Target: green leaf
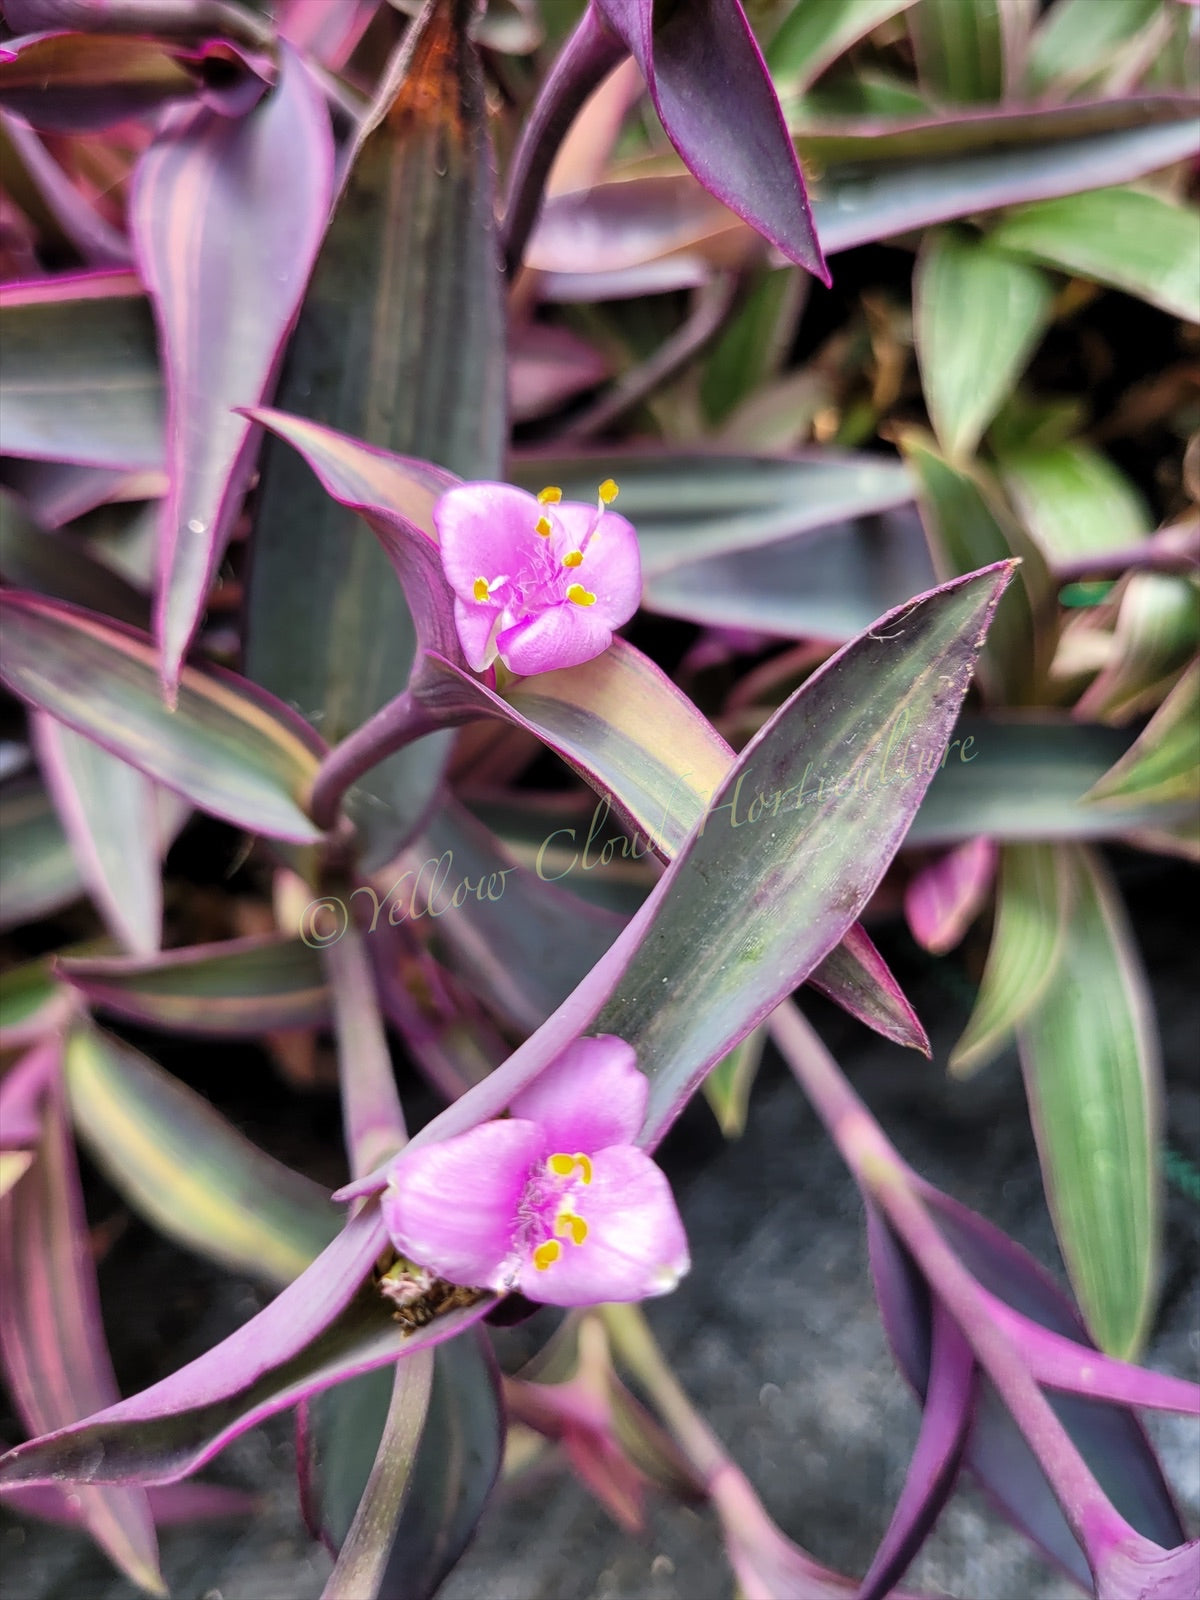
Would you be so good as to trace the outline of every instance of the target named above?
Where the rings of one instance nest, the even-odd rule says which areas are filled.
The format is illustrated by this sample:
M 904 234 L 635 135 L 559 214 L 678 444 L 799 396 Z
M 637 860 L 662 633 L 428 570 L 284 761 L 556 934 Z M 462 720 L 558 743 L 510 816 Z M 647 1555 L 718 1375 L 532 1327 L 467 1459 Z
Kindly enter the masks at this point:
M 494 231 L 493 179 L 481 66 L 466 26 L 474 5 L 457 0 L 432 9 L 411 29 L 358 142 L 293 338 L 275 404 L 378 446 L 431 460 L 471 479 L 498 478 L 505 427 L 504 325 Z M 249 601 L 248 660 L 250 675 L 315 719 L 330 745 L 344 738 L 404 687 L 413 660 L 415 637 L 409 609 L 386 556 L 366 527 L 327 496 L 287 447 L 267 441 Z M 367 842 L 369 863 L 385 861 L 418 820 L 440 782 L 451 736 L 435 734 L 388 758 L 353 789 L 349 807 Z
M 1103 805 L 1114 801 L 1173 802 L 1200 802 L 1200 664 L 1193 661 L 1130 748 L 1085 796 L 1085 800 Z
M 984 431 L 1017 380 L 1048 321 L 1052 292 L 1042 272 L 999 254 L 988 241 L 975 240 L 944 230 L 932 231 L 922 246 L 914 279 L 914 336 L 927 404 L 940 442 L 947 455 L 961 462 L 972 455 Z
M 34 524 L 24 515 L 12 495 L 0 493 L 0 571 L 10 584 L 98 612 L 134 627 L 149 628 L 150 608 L 147 597 L 93 555 L 76 538 L 58 535 Z
M 926 435 L 910 429 L 901 434 L 899 443 L 920 484 L 918 500 L 940 578 L 947 579 L 1014 555 L 1023 559 L 1018 582 L 1011 585 L 1001 600 L 985 649 L 981 673 L 1001 689 L 1004 704 L 1020 704 L 1039 699 L 1053 644 L 1054 586 L 1041 553 L 1005 510 L 1002 497 L 981 468 L 951 464 L 938 454 Z
M 423 1387 L 419 1377 L 400 1376 L 424 1359 L 424 1352 L 398 1365 L 386 1426 L 378 1400 L 391 1386 L 391 1372 L 358 1380 L 316 1398 L 312 1410 L 337 1424 L 342 1446 L 335 1458 L 322 1463 L 318 1481 L 323 1494 L 336 1494 L 343 1505 L 341 1515 L 320 1518 L 341 1555 L 326 1591 L 330 1600 L 360 1600 L 365 1593 L 405 1595 L 406 1600 L 430 1600 L 473 1534 L 500 1467 L 505 1433 L 497 1377 L 488 1348 L 477 1333 L 439 1345 L 433 1353 L 432 1383 L 422 1429 L 414 1423 Z M 358 1399 L 359 1429 L 341 1413 L 346 1392 L 373 1382 L 374 1390 Z M 368 1479 L 361 1475 L 373 1441 L 379 1444 Z M 403 1471 L 404 1456 L 415 1448 L 409 1473 Z M 356 1508 L 351 1525 L 343 1520 L 347 1508 Z
M 1001 99 L 1005 84 L 1005 42 L 1001 0 L 921 0 L 907 14 L 908 31 L 912 40 L 920 84 L 933 97 L 952 104 L 991 102 Z
M 1058 0 L 1034 35 L 1027 72 L 1030 85 L 1035 91 L 1052 85 L 1074 88 L 1097 76 L 1110 64 L 1116 61 L 1127 42 L 1162 10 L 1161 0 L 1106 0 L 1098 7 L 1093 0 Z
M 740 1137 L 745 1128 L 749 1096 L 760 1066 L 767 1035 L 765 1026 L 759 1026 L 739 1042 L 705 1078 L 702 1086 L 704 1094 L 724 1136 L 729 1139 Z
M 1148 535 L 1152 525 L 1149 511 L 1139 492 L 1108 459 L 1080 440 L 1052 447 L 1017 450 L 1000 454 L 999 461 L 1004 483 L 1028 529 L 1051 565 L 1129 547 Z
M 1001 852 L 997 883 L 996 919 L 979 993 L 969 1021 L 950 1054 L 949 1070 L 957 1076 L 969 1076 L 995 1058 L 1011 1040 L 1017 1026 L 1029 1013 L 1053 977 L 1071 910 L 1068 878 L 1056 847 L 1046 844 L 1006 845 Z
M 319 1186 L 261 1152 L 199 1096 L 140 1053 L 99 1030 L 80 1027 L 70 1035 L 66 1053 L 67 1084 L 74 1122 L 94 1159 L 118 1191 L 151 1224 L 182 1245 L 232 1270 L 276 1286 L 291 1282 L 337 1233 L 344 1218 Z
M 32 921 L 78 899 L 85 892 L 83 879 L 50 799 L 38 780 L 27 775 L 6 783 L 0 791 L 0 856 L 4 863 L 4 891 L 0 901 L 0 930 Z
M 4 418 L 4 449 L 7 454 L 109 467 L 157 468 L 163 460 L 163 397 L 151 315 L 140 285 L 133 273 L 90 274 L 62 284 L 50 279 L 0 289 L 0 341 L 5 353 L 0 375 L 0 411 Z
M 184 669 L 174 710 L 164 704 L 159 687 L 157 654 L 151 641 L 94 616 L 30 596 L 8 592 L 0 596 L 5 642 L 0 677 L 9 689 L 180 794 L 198 807 L 257 833 L 306 843 L 322 836 L 303 811 L 302 803 L 317 768 L 319 740 L 270 696 L 231 674 Z
M 810 0 L 799 0 L 783 23 L 766 51 L 768 64 L 778 87 L 793 93 L 804 88 L 856 41 L 912 4 L 914 0 L 821 0 L 817 5 Z
M 909 832 L 909 844 L 951 844 L 982 833 L 1003 841 L 1118 837 L 1133 829 L 1172 826 L 1188 813 L 1186 805 L 1135 800 L 1098 806 L 1083 798 L 1133 743 L 1128 731 L 1078 722 L 1064 716 L 1046 715 L 1035 721 L 1029 712 L 1021 722 L 966 717 L 955 731 L 960 741 L 937 774 Z M 898 741 L 895 759 L 901 758 L 903 747 Z
M 329 1020 L 329 995 L 317 951 L 298 939 L 254 936 L 213 944 L 173 949 L 149 961 L 102 957 L 61 959 L 58 971 L 96 1007 L 148 1027 L 202 1033 L 218 1037 L 254 1037 L 274 1029 L 310 1027 Z
M 1200 597 L 1193 579 L 1164 573 L 1132 572 L 1123 583 L 1105 665 L 1077 701 L 1076 715 L 1121 723 L 1154 708 L 1174 682 L 1175 675 L 1195 653 L 1200 641 Z
M 1072 908 L 1053 978 L 1018 1031 L 1025 1080 L 1048 1200 L 1070 1278 L 1091 1331 L 1101 1348 L 1123 1359 L 1136 1359 L 1148 1329 L 1157 1289 L 1160 1242 L 1161 1071 L 1147 983 L 1117 897 L 1098 858 L 1080 846 L 1058 845 L 1069 879 Z
M 1131 293 L 1175 316 L 1200 323 L 1200 210 L 1170 202 L 1159 195 L 1127 187 L 1097 189 L 1025 206 L 1004 217 L 989 238 L 993 249 L 1037 260 L 1065 272 Z
M 61 1008 L 63 988 L 53 977 L 48 959 L 42 959 L 7 968 L 0 974 L 0 1047 L 7 1048 L 10 1044 L 30 1042 L 40 1032 L 50 1032 Z
M 700 387 L 701 402 L 710 424 L 720 422 L 763 382 L 777 373 L 788 354 L 804 299 L 805 279 L 792 266 L 761 272 L 743 303 L 734 315 L 728 318 L 706 361 Z

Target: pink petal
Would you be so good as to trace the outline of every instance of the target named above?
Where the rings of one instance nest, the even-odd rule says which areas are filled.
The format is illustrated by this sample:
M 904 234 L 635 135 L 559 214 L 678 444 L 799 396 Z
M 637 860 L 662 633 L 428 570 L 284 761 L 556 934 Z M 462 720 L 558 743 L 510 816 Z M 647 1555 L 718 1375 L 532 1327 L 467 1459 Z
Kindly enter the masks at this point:
M 526 676 L 582 664 L 603 652 L 612 641 L 612 628 L 595 613 L 600 609 L 598 596 L 596 606 L 585 607 L 566 601 L 552 606 L 502 632 L 495 641 L 501 659 L 513 672 Z
M 566 1306 L 641 1299 L 671 1291 L 690 1265 L 686 1236 L 666 1177 L 644 1153 L 626 1144 L 597 1152 L 592 1159 L 592 1183 L 578 1186 L 573 1197 L 576 1211 L 588 1225 L 588 1235 L 580 1246 L 564 1239 L 558 1259 L 541 1271 L 529 1257 L 522 1266 L 515 1286 L 531 1300 Z
M 573 548 L 583 548 L 584 559 L 574 576 L 596 595 L 596 605 L 587 609 L 614 629 L 629 621 L 640 605 L 642 590 L 639 544 L 635 530 L 625 518 L 614 512 L 606 511 L 588 539 L 588 531 L 596 521 L 595 509 L 574 502 L 564 502 L 555 508 L 566 539 L 556 533 L 555 550 L 562 544 L 562 554 Z
M 442 564 L 448 580 L 460 599 L 472 600 L 475 580 L 482 576 L 489 581 L 524 570 L 539 539 L 534 527 L 545 510 L 533 495 L 508 484 L 483 482 L 459 485 L 447 491 L 434 506 L 433 515 L 439 536 Z
M 497 654 L 493 633 L 494 626 L 501 613 L 500 607 L 484 605 L 474 601 L 465 601 L 456 597 L 454 604 L 455 626 L 465 656 L 470 667 L 476 671 L 482 671 L 492 664 Z
M 638 1068 L 633 1048 L 615 1035 L 576 1039 L 551 1066 L 515 1098 L 510 1107 L 513 1116 L 542 1125 L 547 1153 L 590 1154 L 610 1146 L 631 1144 L 642 1127 L 649 1091 L 648 1081 Z
M 381 1198 L 383 1220 L 397 1250 L 455 1284 L 502 1289 L 512 1272 L 518 1215 L 533 1164 L 543 1155 L 543 1129 L 531 1122 L 514 1119 L 484 1123 L 461 1135 L 399 1155 L 389 1169 L 388 1184 Z

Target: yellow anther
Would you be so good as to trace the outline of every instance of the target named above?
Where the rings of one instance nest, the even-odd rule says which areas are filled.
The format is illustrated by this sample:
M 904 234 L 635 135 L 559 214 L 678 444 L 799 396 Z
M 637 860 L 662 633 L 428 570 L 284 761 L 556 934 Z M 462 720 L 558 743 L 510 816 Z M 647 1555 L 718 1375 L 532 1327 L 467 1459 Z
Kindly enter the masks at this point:
M 592 606 L 596 600 L 596 595 L 578 583 L 574 583 L 569 586 L 566 595 L 567 600 L 582 606 Z
M 570 568 L 578 567 L 582 563 L 583 557 L 583 552 L 577 549 L 569 552 L 564 556 L 562 562 L 563 566 Z
M 588 1225 L 583 1218 L 564 1209 L 558 1214 L 555 1224 L 555 1233 L 560 1237 L 570 1237 L 573 1243 L 578 1246 L 584 1242 L 588 1234 Z
M 482 602 L 488 600 L 490 591 L 488 582 L 484 577 L 480 576 L 474 580 L 473 589 L 473 595 L 476 601 Z
M 562 489 L 554 486 L 547 486 L 541 490 L 537 496 L 538 501 L 542 504 L 558 504 L 562 498 Z
M 578 1171 L 584 1184 L 590 1184 L 592 1180 L 592 1163 L 587 1155 L 580 1153 L 569 1154 L 560 1152 L 551 1155 L 547 1160 L 547 1169 L 556 1176 L 567 1177 Z
M 608 478 L 599 486 L 598 495 L 599 501 L 606 506 L 611 504 L 617 497 L 619 493 L 619 488 L 617 484 L 612 478 Z
M 533 1257 L 535 1267 L 540 1271 L 546 1271 L 552 1263 L 559 1259 L 562 1253 L 562 1246 L 556 1239 L 550 1239 L 545 1241 L 534 1250 Z
M 552 531 L 552 525 L 549 519 L 543 514 L 539 518 L 535 524 L 535 532 L 542 537 L 549 537 Z

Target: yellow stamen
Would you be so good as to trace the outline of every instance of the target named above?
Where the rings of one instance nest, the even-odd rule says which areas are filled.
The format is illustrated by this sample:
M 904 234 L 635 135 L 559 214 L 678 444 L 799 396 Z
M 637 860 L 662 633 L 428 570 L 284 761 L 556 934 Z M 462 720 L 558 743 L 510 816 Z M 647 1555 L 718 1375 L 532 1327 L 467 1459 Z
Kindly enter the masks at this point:
M 534 1250 L 533 1255 L 534 1264 L 539 1271 L 546 1271 L 552 1263 L 559 1259 L 562 1253 L 562 1246 L 556 1239 L 550 1239 L 545 1241 Z
M 582 563 L 583 557 L 583 552 L 577 549 L 569 552 L 563 557 L 562 563 L 564 567 L 573 568 L 577 567 Z
M 588 1225 L 583 1218 L 565 1209 L 558 1214 L 555 1223 L 555 1233 L 560 1237 L 570 1237 L 573 1243 L 578 1246 L 582 1244 L 588 1235 Z
M 617 497 L 619 493 L 619 488 L 617 484 L 612 478 L 607 478 L 600 486 L 598 492 L 599 501 L 605 506 L 610 505 Z
M 535 532 L 542 537 L 549 537 L 552 530 L 552 525 L 549 519 L 544 515 L 540 516 L 535 525 Z
M 574 583 L 569 586 L 566 595 L 567 600 L 582 606 L 590 606 L 594 604 L 597 596 L 578 583 Z
M 591 1184 L 593 1172 L 591 1160 L 587 1155 L 580 1153 L 569 1154 L 561 1152 L 550 1155 L 547 1161 L 547 1169 L 557 1176 L 563 1177 L 570 1176 L 578 1169 L 584 1185 Z
M 489 597 L 489 586 L 488 582 L 484 577 L 480 576 L 474 580 L 473 589 L 473 595 L 475 600 L 481 602 L 486 601 Z
M 538 501 L 542 504 L 558 504 L 562 498 L 562 491 L 560 487 L 548 486 L 541 490 L 537 496 Z

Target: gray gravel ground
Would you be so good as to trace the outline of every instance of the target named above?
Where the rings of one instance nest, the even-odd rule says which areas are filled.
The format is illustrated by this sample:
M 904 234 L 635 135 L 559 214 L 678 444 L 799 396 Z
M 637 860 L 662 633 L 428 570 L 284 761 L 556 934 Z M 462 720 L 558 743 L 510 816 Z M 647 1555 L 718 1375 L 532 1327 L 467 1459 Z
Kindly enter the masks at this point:
M 653 1325 L 680 1378 L 751 1479 L 783 1531 L 829 1565 L 849 1573 L 864 1571 L 898 1494 L 917 1429 L 917 1407 L 892 1365 L 875 1312 L 866 1265 L 860 1201 L 832 1147 L 790 1079 L 777 1064 L 763 1072 L 743 1139 L 723 1146 L 700 1107 L 693 1108 L 668 1148 L 693 1249 L 693 1274 L 676 1294 L 648 1308 Z M 903 1153 L 930 1180 L 987 1215 L 1057 1270 L 1058 1258 L 1044 1203 L 1015 1060 L 1008 1057 L 968 1086 L 948 1083 L 943 1061 L 964 1017 L 963 1004 L 900 943 L 887 950 L 935 1041 L 934 1065 L 885 1044 L 825 1006 L 810 1008 L 830 1045 Z M 710 1515 L 659 1502 L 641 1540 L 624 1536 L 561 1464 L 498 1492 L 469 1551 L 441 1591 L 441 1600 L 727 1600 L 734 1589 Z M 296 1509 L 290 1424 L 285 1417 L 239 1440 L 215 1462 L 208 1475 L 264 1493 L 263 1511 L 250 1523 L 163 1532 L 163 1566 L 175 1600 L 316 1600 L 330 1567 L 328 1557 L 308 1543 Z M 134 1224 L 103 1266 L 103 1289 L 119 1375 L 126 1390 L 143 1386 L 215 1342 L 261 1304 L 261 1292 L 206 1269 Z M 1045 1566 L 970 1485 L 960 1488 L 906 1582 L 913 1588 L 962 1600 L 1067 1600 L 1079 1591 Z M 1200 1090 L 1196 1078 L 1197 1002 L 1188 949 L 1190 925 L 1180 904 L 1162 898 L 1162 875 L 1134 893 L 1142 946 L 1156 986 L 1171 1091 L 1169 1141 L 1195 1161 L 1200 1151 Z M 0 1591 L 6 1600 L 133 1600 L 134 1593 L 80 1537 L 0 1515 Z M 1195 1378 L 1200 1362 L 1200 1206 L 1172 1192 L 1162 1307 L 1147 1360 L 1154 1366 Z M 1200 1525 L 1200 1427 L 1184 1418 L 1150 1419 L 1191 1533 Z M 273 1149 L 301 1164 L 312 1128 L 275 1139 Z M 267 1127 L 261 1107 L 243 1118 L 252 1134 Z

